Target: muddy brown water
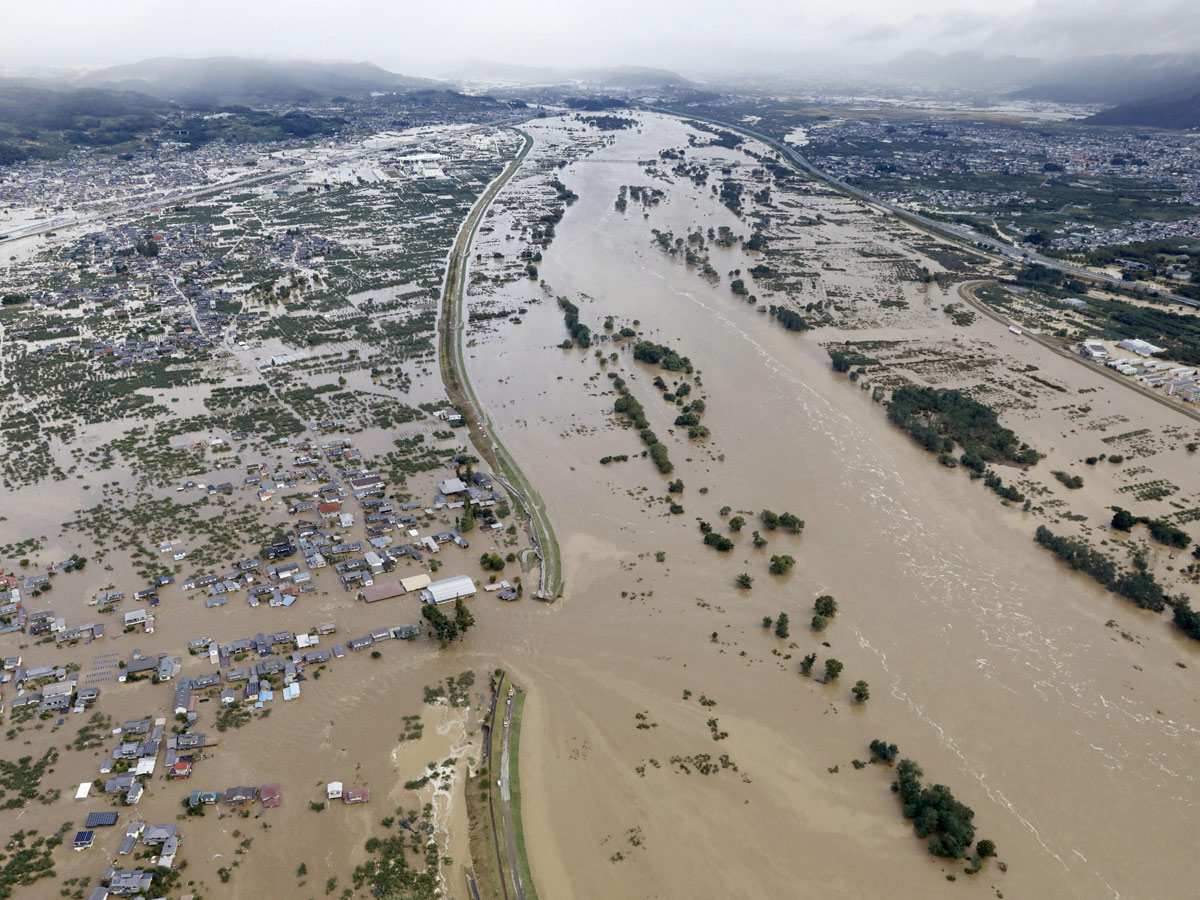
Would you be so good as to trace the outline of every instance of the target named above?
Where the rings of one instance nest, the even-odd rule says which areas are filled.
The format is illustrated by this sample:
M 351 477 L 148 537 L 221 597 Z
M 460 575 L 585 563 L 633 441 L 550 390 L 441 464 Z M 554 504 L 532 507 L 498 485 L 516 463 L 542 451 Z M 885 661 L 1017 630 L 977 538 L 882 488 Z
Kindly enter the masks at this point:
M 602 468 L 600 456 L 642 451 L 635 433 L 611 427 L 612 396 L 591 354 L 554 348 L 564 336 L 561 312 L 548 296 L 517 325 L 477 339 L 467 365 L 498 432 L 545 498 L 565 554 L 567 597 L 553 609 L 539 610 L 513 639 L 511 667 L 531 690 L 521 763 L 526 831 L 539 892 L 553 897 L 903 896 L 1002 891 L 1006 897 L 1189 897 L 1196 870 L 1189 832 L 1197 804 L 1195 650 L 1157 618 L 1139 613 L 1059 566 L 1030 540 L 1037 522 L 942 467 L 887 425 L 883 411 L 830 370 L 817 336 L 789 333 L 729 294 L 726 279 L 714 288 L 655 248 L 648 230 L 726 223 L 748 232 L 709 196 L 683 181 L 646 220 L 634 203 L 623 216 L 612 209 L 619 185 L 649 182 L 635 161 L 685 143 L 682 125 L 649 118 L 643 128 L 565 169 L 560 177 L 581 198 L 568 209 L 539 271 L 553 293 L 570 295 L 596 332 L 606 314 L 638 320 L 650 336 L 679 348 L 701 371 L 713 437 L 706 447 L 667 435 L 675 412 L 649 383 L 655 375 L 623 350 L 616 368 L 641 400 L 686 486 L 681 517 L 630 493 L 644 486 L 661 499 L 668 481 L 641 457 Z M 850 767 L 876 736 L 893 742 L 976 811 L 977 836 L 996 840 L 1007 874 L 992 861 L 975 877 L 926 855 L 898 808 L 885 769 Z M 808 521 L 802 538 L 771 532 L 765 552 L 750 547 L 750 523 L 728 555 L 702 546 L 696 516 L 714 523 L 726 503 L 735 510 L 788 509 Z M 809 651 L 845 662 L 840 682 L 826 687 L 797 674 L 799 658 Z M 684 775 L 669 758 L 727 752 L 739 771 Z M 820 642 L 807 627 L 813 597 L 829 591 L 843 608 Z M 792 618 L 791 644 L 764 633 L 758 622 L 784 609 Z M 1117 396 L 1107 401 L 1160 427 L 1170 417 Z M 798 559 L 791 576 L 768 575 L 767 559 L 779 551 Z M 748 265 L 741 251 L 712 249 L 719 272 Z M 515 302 L 542 296 L 535 285 L 515 282 L 500 295 Z M 1138 631 L 1142 644 L 1119 640 L 1103 624 L 1112 617 Z M 861 677 L 872 685 L 868 704 L 852 705 L 848 687 Z M 1001 326 L 982 322 L 970 338 L 1000 342 Z M 1046 360 L 1059 376 L 1085 379 L 1069 362 Z M 741 570 L 755 575 L 753 591 L 732 587 Z M 712 715 L 729 737 L 714 742 L 706 722 Z M 1032 438 L 1058 438 L 1044 422 Z M 657 726 L 637 729 L 640 711 Z M 718 705 L 698 706 L 702 691 Z
M 466 364 L 499 435 L 545 499 L 563 550 L 567 592 L 558 604 L 501 603 L 483 592 L 472 603 L 478 625 L 466 641 L 441 653 L 428 643 L 384 645 L 381 659 L 339 659 L 293 703 L 276 702 L 270 718 L 227 733 L 189 783 L 155 782 L 137 812 L 149 821 L 173 821 L 188 790 L 282 781 L 285 805 L 261 818 L 184 819 L 182 857 L 205 897 L 317 896 L 331 874 L 342 889 L 383 817 L 431 798 L 402 788 L 431 762 L 478 755 L 478 705 L 488 670 L 503 664 L 528 691 L 520 758 L 524 827 L 541 898 L 833 896 L 1192 897 L 1196 873 L 1191 835 L 1197 802 L 1195 649 L 1157 617 L 1141 613 L 1059 566 L 1030 540 L 1039 519 L 1008 508 L 960 473 L 946 471 L 886 423 L 882 409 L 830 369 L 818 335 L 790 333 L 729 294 L 727 277 L 714 287 L 655 248 L 649 230 L 726 224 L 748 234 L 705 188 L 651 181 L 634 161 L 687 142 L 684 126 L 649 116 L 643 125 L 557 174 L 577 194 L 539 268 L 554 293 L 570 295 L 593 330 L 611 313 L 689 355 L 700 371 L 712 440 L 696 444 L 670 432 L 675 412 L 650 384 L 655 374 L 622 349 L 617 363 L 685 481 L 682 516 L 666 512 L 666 479 L 643 458 L 637 434 L 613 424 L 607 380 L 590 352 L 556 349 L 566 332 L 554 298 L 526 279 L 499 288 L 496 299 L 529 308 L 520 325 L 492 324 L 472 332 Z M 335 620 L 338 641 L 380 625 L 416 621 L 416 603 L 356 604 L 323 573 L 319 590 L 288 609 L 247 608 L 239 597 L 219 611 L 166 591 L 156 635 L 119 636 L 69 653 L 30 648 L 27 664 L 74 657 L 88 670 L 92 654 L 114 649 L 183 652 L 187 639 L 204 633 L 220 640 Z M 889 789 L 890 773 L 880 766 L 853 769 L 873 738 L 887 739 L 975 810 L 978 835 L 996 841 L 1007 873 L 991 860 L 976 877 L 925 853 Z M 875 225 L 836 199 L 798 198 L 800 205 L 839 214 L 813 237 L 846 284 L 870 285 L 852 250 Z M 697 516 L 722 529 L 721 506 L 739 511 L 788 510 L 808 521 L 803 537 L 766 532 L 766 551 L 750 547 L 753 516 L 727 555 L 701 545 Z M 4 523 L 5 538 L 44 533 L 69 553 L 54 526 L 98 497 L 71 484 L 16 492 L 28 514 Z M 47 830 L 101 803 L 71 804 L 72 785 L 95 776 L 97 756 L 68 753 L 51 779 L 65 797 L 5 818 Z M 94 617 L 83 598 L 110 580 L 129 590 L 133 571 L 115 556 L 113 573 L 91 567 L 39 601 L 79 621 Z M 435 799 L 449 895 L 461 896 L 467 849 L 460 793 Z M 1063 460 L 1092 446 L 1045 410 L 1005 422 Z M 101 705 L 115 720 L 163 713 L 171 687 L 105 685 Z M 477 673 L 470 715 L 421 704 L 422 687 L 470 668 Z M 372 804 L 313 812 L 307 807 L 331 778 L 372 787 Z M 1171 413 L 1110 391 L 1097 405 L 1139 427 L 1166 428 Z M 669 195 L 646 219 L 633 202 L 624 217 L 612 209 L 620 184 L 655 184 Z M 1093 377 L 1069 362 L 1021 345 L 1012 354 L 1037 361 L 1046 376 L 1085 385 Z M 442 574 L 480 574 L 476 555 L 500 546 L 476 534 L 470 553 L 442 552 Z M 827 686 L 797 674 L 807 652 L 846 663 L 839 682 Z M 60 851 L 59 877 L 97 876 L 105 864 L 101 853 Z M 1098 517 L 1119 483 L 1098 472 L 1075 502 Z M 819 639 L 807 627 L 814 596 L 834 593 L 842 610 Z M 990 350 L 1008 340 L 1002 326 L 987 320 L 953 334 Z M 498 199 L 495 233 L 477 240 L 477 251 L 504 248 L 505 201 L 523 188 L 517 183 Z M 1181 452 L 1149 463 L 1185 487 L 1195 471 Z M 784 610 L 793 620 L 790 640 L 777 640 L 758 623 Z M 2 751 L 60 745 L 79 725 L 72 716 L 61 731 Z M 530 126 L 540 148 L 568 139 L 554 120 Z M 422 712 L 426 737 L 401 745 L 402 716 Z M 739 250 L 711 250 L 721 275 L 751 259 Z M 798 560 L 788 577 L 767 574 L 775 552 Z M 729 765 L 703 776 L 695 757 L 725 755 Z M 850 686 L 861 677 L 872 685 L 866 705 L 851 703 Z M 930 304 L 909 284 L 914 317 Z M 756 579 L 748 593 L 733 586 L 743 570 Z M 629 453 L 630 461 L 601 467 L 600 456 Z M 239 859 L 228 885 L 214 874 Z M 405 402 L 437 398 L 425 385 Z M 298 888 L 295 868 L 304 860 L 310 873 Z M 184 675 L 212 670 L 188 659 Z M 1109 618 L 1137 639 L 1121 640 Z

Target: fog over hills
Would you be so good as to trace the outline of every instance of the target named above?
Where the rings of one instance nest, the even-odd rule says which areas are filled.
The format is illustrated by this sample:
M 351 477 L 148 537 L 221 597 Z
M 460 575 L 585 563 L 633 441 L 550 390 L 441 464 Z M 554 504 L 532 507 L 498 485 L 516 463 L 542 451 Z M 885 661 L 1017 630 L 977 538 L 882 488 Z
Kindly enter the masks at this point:
M 230 57 L 211 57 L 202 59 L 158 58 L 96 70 L 78 79 L 78 84 L 136 91 L 179 102 L 214 104 L 301 103 L 317 101 L 341 94 L 363 94 L 375 91 L 409 91 L 446 86 L 434 80 L 396 74 L 369 62 L 277 61 Z
M 881 75 L 944 87 L 1007 90 L 1016 98 L 1056 102 L 1090 104 L 1117 104 L 1200 89 L 1200 54 L 1142 55 L 1098 55 L 1059 60 L 1017 56 L 986 57 L 971 52 L 943 55 L 914 52 L 897 57 L 877 70 Z

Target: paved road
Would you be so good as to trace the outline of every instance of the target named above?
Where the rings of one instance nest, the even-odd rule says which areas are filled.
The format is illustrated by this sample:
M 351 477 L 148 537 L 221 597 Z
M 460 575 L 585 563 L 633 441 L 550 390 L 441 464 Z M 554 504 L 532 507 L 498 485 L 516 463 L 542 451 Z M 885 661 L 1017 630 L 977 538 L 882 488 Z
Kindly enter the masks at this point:
M 510 872 L 512 876 L 516 900 L 525 900 L 524 886 L 521 877 L 521 869 L 515 834 L 511 805 L 510 772 L 511 721 L 514 707 L 515 693 L 511 692 L 506 701 L 505 717 L 502 728 L 502 749 L 500 783 L 506 850 Z
M 1028 250 L 1018 248 L 959 224 L 942 222 L 876 197 L 838 177 L 828 174 L 814 165 L 795 149 L 765 134 L 741 125 L 650 106 L 654 110 L 685 118 L 692 118 L 730 129 L 757 139 L 780 152 L 796 165 L 817 179 L 868 204 L 884 209 L 913 224 L 942 236 L 973 245 L 980 245 L 1010 261 L 1034 262 L 1064 272 L 1107 284 L 1129 287 L 1129 283 L 1117 278 L 1083 268 Z M 1157 297 L 1200 309 L 1200 301 L 1152 288 Z
M 489 782 L 488 801 L 488 809 L 498 868 L 497 873 L 504 900 L 508 900 L 508 886 L 503 877 L 503 869 L 502 860 L 504 855 L 500 842 L 500 832 L 497 826 L 495 804 L 495 792 L 491 791 Z M 489 780 L 496 769 L 495 762 L 493 756 L 493 735 L 496 719 L 496 713 L 499 694 L 498 688 L 503 686 L 505 680 L 501 679 L 497 689 L 493 690 L 490 706 L 485 725 L 487 732 L 485 743 L 487 750 L 486 764 Z

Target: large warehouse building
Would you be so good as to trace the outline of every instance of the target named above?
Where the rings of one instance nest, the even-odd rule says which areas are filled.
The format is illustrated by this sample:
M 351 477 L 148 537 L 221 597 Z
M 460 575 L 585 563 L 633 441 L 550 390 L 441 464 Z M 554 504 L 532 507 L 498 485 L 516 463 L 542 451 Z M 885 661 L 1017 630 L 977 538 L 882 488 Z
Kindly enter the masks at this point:
M 421 591 L 421 598 L 423 602 L 430 604 L 437 605 L 450 602 L 475 595 L 476 591 L 475 584 L 469 576 L 460 575 L 431 583 Z

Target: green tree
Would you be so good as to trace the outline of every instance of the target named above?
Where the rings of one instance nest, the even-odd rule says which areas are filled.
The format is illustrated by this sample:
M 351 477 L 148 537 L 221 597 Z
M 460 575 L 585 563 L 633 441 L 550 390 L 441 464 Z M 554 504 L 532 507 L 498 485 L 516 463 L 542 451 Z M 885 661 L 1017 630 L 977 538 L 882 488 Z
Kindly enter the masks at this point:
M 781 612 L 776 619 L 775 635 L 780 638 L 787 638 L 789 635 L 789 618 L 787 612 Z
M 474 617 L 462 599 L 457 599 L 455 603 L 455 612 L 454 623 L 457 629 L 459 636 L 465 636 L 466 633 L 475 623 Z
M 761 516 L 764 526 L 769 530 L 776 530 L 780 523 L 779 515 L 769 510 L 764 510 L 761 512 Z
M 1115 511 L 1111 521 L 1111 527 L 1115 529 L 1127 532 L 1132 530 L 1133 526 L 1137 523 L 1137 519 L 1129 511 L 1119 507 L 1114 507 Z
M 760 549 L 767 546 L 767 540 L 761 537 L 760 533 L 756 530 L 752 532 L 752 540 L 754 547 Z
M 815 653 L 811 653 L 803 657 L 800 666 L 801 673 L 806 676 L 810 676 L 817 657 Z
M 728 522 L 730 530 L 736 532 L 741 530 L 746 522 L 742 516 L 734 516 Z
M 469 505 L 464 511 L 460 521 L 459 528 L 460 533 L 464 534 L 472 531 L 475 527 L 475 520 L 473 512 Z
M 791 556 L 785 555 L 777 555 L 771 557 L 770 566 L 770 573 L 778 575 L 787 574 L 793 567 L 796 561 Z
M 805 526 L 805 522 L 789 512 L 781 513 L 778 519 L 779 524 L 792 533 L 797 534 L 803 531 Z
M 825 673 L 825 680 L 827 683 L 837 679 L 843 668 L 843 664 L 835 658 L 827 658 L 824 665 Z
M 458 636 L 458 627 L 455 621 L 446 616 L 436 605 L 426 604 L 422 610 L 422 615 L 429 623 L 433 629 L 435 637 L 440 641 L 442 647 L 445 647 Z
M 852 692 L 858 702 L 863 702 L 869 699 L 869 684 L 864 680 L 858 680 L 853 687 Z
M 812 629 L 819 632 L 825 630 L 828 624 L 828 621 L 825 617 L 818 614 L 812 617 L 811 624 Z
M 988 839 L 982 839 L 977 843 L 976 848 L 978 854 L 981 858 L 996 857 L 996 846 L 994 842 Z
M 888 744 L 881 740 L 876 739 L 871 742 L 869 746 L 872 753 L 884 762 L 893 763 L 898 756 L 898 748 L 896 744 Z
M 773 621 L 771 617 L 765 615 L 762 620 L 762 627 L 765 629 L 769 629 L 772 625 Z
M 830 595 L 822 595 L 815 600 L 814 607 L 814 611 L 819 615 L 828 619 L 836 615 L 838 608 L 836 600 Z
M 739 588 L 745 589 L 749 589 L 752 587 L 753 579 L 749 574 L 743 572 L 738 575 L 736 579 L 736 583 Z

